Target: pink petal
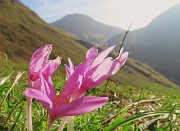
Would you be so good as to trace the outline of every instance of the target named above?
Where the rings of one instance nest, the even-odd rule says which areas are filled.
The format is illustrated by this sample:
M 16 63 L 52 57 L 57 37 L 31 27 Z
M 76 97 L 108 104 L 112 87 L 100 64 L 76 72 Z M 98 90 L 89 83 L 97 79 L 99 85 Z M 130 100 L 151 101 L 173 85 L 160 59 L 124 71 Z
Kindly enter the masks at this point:
M 53 103 L 55 100 L 55 95 L 56 95 L 55 91 L 51 78 L 51 76 L 43 76 L 41 73 L 40 75 L 40 86 L 39 84 L 40 88 L 39 92 L 40 90 L 43 94 L 47 94 L 45 95 L 50 98 Z
M 99 81 L 102 77 L 104 81 L 105 78 L 103 77 L 106 76 L 109 72 L 110 68 L 111 70 L 112 63 L 112 59 L 109 57 L 107 57 L 104 61 L 97 66 L 89 70 L 89 71 L 86 75 L 83 81 L 83 84 L 80 90 L 81 94 L 82 93 L 88 90 L 89 89 L 94 88 L 96 86 L 100 85 L 102 81 L 101 79 L 101 82 Z
M 44 76 L 40 73 L 37 79 L 33 81 L 34 80 L 29 79 L 29 83 L 31 88 L 38 90 L 46 94 L 46 89 L 44 88 L 46 88 L 44 84 L 45 84 L 44 81 L 45 81 Z
M 70 74 L 71 76 L 74 72 L 75 68 L 70 58 L 68 58 L 69 66 L 70 72 Z
M 54 85 L 53 84 L 50 76 L 46 77 L 44 77 L 45 81 L 44 80 L 45 85 L 44 83 L 45 86 L 46 94 L 52 101 L 53 103 L 55 101 L 56 91 L 55 93 Z
M 51 100 L 44 94 L 40 91 L 34 89 L 28 88 L 25 90 L 25 95 L 28 97 L 34 98 L 40 101 L 45 108 L 49 110 L 51 107 L 52 109 L 52 105 L 53 105 Z
M 40 70 L 41 68 L 42 70 L 42 66 L 44 62 L 44 59 L 42 58 L 38 59 L 37 60 L 37 61 L 30 66 L 30 69 L 31 73 L 35 72 L 39 72 Z
M 47 64 L 45 66 L 42 71 L 43 73 L 43 74 L 47 75 L 51 75 L 52 74 L 56 71 L 58 67 L 61 63 L 61 59 L 62 58 L 58 57 L 57 58 L 53 60 L 49 60 Z
M 45 86 L 45 81 L 44 83 L 45 80 L 43 75 L 41 73 L 40 75 L 40 91 L 45 94 L 47 94 L 47 92 L 50 92 L 48 88 L 48 87 Z M 46 88 L 47 88 L 47 89 L 46 90 Z
M 100 52 L 97 57 L 96 57 L 92 63 L 91 67 L 93 68 L 94 67 L 101 63 L 113 49 L 115 46 L 112 46 Z
M 107 58 L 99 65 L 97 67 L 95 71 L 93 71 L 93 73 L 91 77 L 93 80 L 93 81 L 97 81 L 99 79 L 103 76 L 107 74 L 109 71 L 111 67 L 112 63 L 112 59 L 109 57 Z
M 97 48 L 97 46 L 95 46 L 91 47 L 87 52 L 86 55 L 86 59 L 93 57 L 98 55 Z
M 70 76 L 70 69 L 65 63 L 64 67 L 65 65 L 66 76 L 67 80 Z
M 111 58 L 109 57 L 107 57 L 104 61 L 97 66 L 93 68 L 88 70 L 88 71 L 85 75 L 83 79 L 82 84 L 78 93 L 77 96 L 82 96 L 82 94 L 83 94 L 88 90 L 95 87 L 100 85 L 103 81 L 103 80 L 107 78 L 108 77 L 104 77 L 109 73 L 110 68 L 111 70 L 112 63 L 113 63 Z
M 70 76 L 74 73 L 75 69 L 75 67 L 72 62 L 70 58 L 68 58 L 69 64 L 69 68 L 66 64 L 65 67 L 66 73 L 66 77 L 68 80 Z
M 36 50 L 32 56 L 31 61 L 31 63 L 35 62 L 33 61 L 40 58 L 44 55 L 48 57 L 46 59 L 47 61 L 52 50 L 52 45 L 50 44 L 46 44 L 48 45 L 45 45 L 41 47 L 37 50 Z M 30 65 L 31 65 L 31 64 L 30 63 Z
M 30 78 L 28 81 L 31 89 L 32 88 L 37 90 L 41 90 L 40 85 L 41 87 L 41 82 L 40 78 L 38 78 L 34 81 L 33 82 Z
M 98 86 L 106 79 L 113 75 L 119 70 L 120 70 L 125 63 L 128 57 L 128 52 L 126 52 L 122 54 L 121 57 L 121 58 L 113 60 L 114 61 L 110 63 L 112 64 L 108 63 L 110 64 L 106 66 L 108 67 L 104 67 L 107 68 L 106 73 L 105 71 L 103 76 L 102 74 L 102 77 L 96 80 L 98 81 L 94 82 L 94 87 Z
M 124 48 L 122 47 L 118 55 L 118 58 L 120 58 L 123 52 Z
M 48 60 L 49 56 L 52 50 L 52 45 L 48 44 L 49 45 L 46 45 L 42 47 L 37 50 L 36 50 L 31 59 L 30 64 L 31 72 L 36 72 L 40 70 L 44 63 L 45 64 Z
M 97 46 L 95 46 L 91 47 L 87 52 L 86 55 L 86 59 L 85 63 L 86 67 L 90 65 L 95 58 L 97 57 L 98 53 Z
M 106 102 L 107 104 L 108 98 L 109 97 L 99 97 L 89 96 L 85 96 L 83 97 L 82 97 L 61 107 L 61 108 L 59 111 L 57 108 L 56 113 L 57 117 L 72 116 L 83 114 L 86 114 L 84 113 L 90 112 L 98 108 L 101 108 Z
M 74 73 L 84 76 L 86 70 L 86 66 L 84 64 L 80 63 L 76 68 Z
M 126 63 L 128 56 L 128 52 L 126 52 L 122 54 L 120 58 L 115 59 L 113 62 L 113 64 L 111 68 L 112 72 L 111 75 L 114 75 L 121 67 L 122 69 L 122 66 Z
M 73 73 L 69 78 L 65 84 L 61 92 L 62 96 L 61 95 L 62 100 L 61 98 L 58 105 L 58 107 L 60 106 L 72 96 L 73 92 L 77 89 L 79 89 L 82 83 L 82 79 L 83 77 L 77 73 Z

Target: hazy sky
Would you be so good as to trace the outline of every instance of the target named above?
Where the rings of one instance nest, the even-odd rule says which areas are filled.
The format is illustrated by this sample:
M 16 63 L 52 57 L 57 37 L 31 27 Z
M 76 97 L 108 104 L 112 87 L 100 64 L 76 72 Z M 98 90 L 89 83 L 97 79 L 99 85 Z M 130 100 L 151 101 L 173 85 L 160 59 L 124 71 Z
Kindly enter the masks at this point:
M 44 20 L 49 23 L 53 22 L 59 19 L 68 14 L 75 13 L 79 13 L 87 15 L 91 17 L 100 22 L 111 25 L 117 26 L 126 30 L 131 22 L 133 24 L 131 29 L 134 29 L 146 26 L 150 21 L 163 12 L 167 10 L 173 6 L 177 4 L 180 4 L 180 0 L 22 0 L 22 1 L 38 14 Z

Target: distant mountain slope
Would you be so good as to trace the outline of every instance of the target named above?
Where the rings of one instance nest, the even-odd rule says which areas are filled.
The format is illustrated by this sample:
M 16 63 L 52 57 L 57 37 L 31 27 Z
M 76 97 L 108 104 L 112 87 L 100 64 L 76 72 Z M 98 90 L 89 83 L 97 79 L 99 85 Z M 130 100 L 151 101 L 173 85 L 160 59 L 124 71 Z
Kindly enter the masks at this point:
M 22 3 L 17 2 L 13 0 L 1 0 L 0 3 L 0 61 L 1 61 L 0 65 L 0 69 L 6 69 L 5 64 L 5 60 L 2 52 L 5 52 L 10 60 L 14 63 L 24 63 L 20 65 L 23 65 L 29 63 L 30 58 L 33 52 L 39 47 L 47 43 L 54 43 L 53 52 L 51 57 L 57 57 L 58 55 L 63 58 L 61 63 L 67 63 L 67 58 L 70 57 L 76 66 L 79 62 L 83 62 L 85 58 L 85 53 L 87 49 L 86 47 L 90 48 L 93 45 L 84 41 L 73 38 L 71 35 L 52 26 L 48 24 L 39 18 L 37 14 L 32 11 L 26 6 Z M 114 76 L 113 79 L 124 84 L 134 85 L 140 87 L 145 87 L 157 85 L 164 85 L 170 87 L 176 87 L 176 85 L 168 80 L 163 76 L 155 71 L 151 71 L 152 69 L 150 67 L 146 68 L 146 65 L 138 62 L 139 61 L 129 59 L 129 61 L 126 65 L 125 68 Z M 63 65 L 60 66 L 63 67 Z
M 134 31 L 129 31 L 126 37 L 124 46 L 126 50 L 129 50 L 130 52 L 131 54 L 133 50 L 137 48 L 135 47 L 138 47 L 136 43 L 137 43 L 137 39 L 142 35 L 144 28 L 139 28 L 141 29 L 132 30 Z M 124 34 L 122 35 L 123 34 L 119 34 L 117 35 L 116 35 L 112 37 L 108 40 L 107 39 L 106 45 L 116 45 L 116 51 L 118 51 L 120 46 L 120 44 L 117 44 L 123 40 Z M 132 54 L 131 55 L 132 57 Z
M 54 44 L 53 52 L 52 57 L 54 57 L 58 55 L 63 57 L 63 61 L 67 61 L 67 58 L 70 57 L 73 59 L 77 60 L 77 62 L 81 62 L 77 59 L 78 58 L 80 54 L 84 54 L 86 49 L 75 41 L 75 39 L 69 34 L 50 25 L 45 22 L 41 19 L 40 19 L 38 15 L 32 11 L 26 6 L 19 1 L 15 0 L 1 0 L 0 3 L 0 51 L 3 52 L 7 53 L 9 58 L 14 61 L 30 60 L 30 58 L 33 52 L 34 51 L 39 47 L 47 43 L 51 43 Z M 76 52 L 72 52 L 71 50 L 76 50 Z
M 85 15 L 79 14 L 70 14 L 57 21 L 51 24 L 61 29 L 67 31 L 75 35 L 81 39 L 92 43 L 104 44 L 109 38 L 115 35 L 120 33 L 124 33 L 124 30 L 121 29 L 116 27 L 104 24 L 101 23 L 96 21 L 90 17 Z
M 128 34 L 127 45 L 129 46 L 134 45 L 135 49 L 130 55 L 130 56 L 142 61 L 153 67 L 158 71 L 167 76 L 167 77 L 175 82 L 180 85 L 180 4 L 178 4 L 160 15 L 153 20 L 147 27 L 133 31 Z M 107 43 L 112 44 L 112 43 L 116 43 L 119 39 L 117 38 L 121 35 L 117 35 L 109 40 Z
M 174 83 L 169 80 L 164 76 L 156 71 L 156 70 L 149 66 L 141 62 L 131 58 L 128 58 L 128 62 L 127 60 L 125 67 L 114 76 L 113 75 L 112 79 L 119 82 L 123 84 L 130 84 L 138 87 L 142 87 L 157 86 L 157 84 L 163 85 L 167 87 L 178 87 Z M 117 52 L 116 54 L 115 51 L 110 54 L 114 59 L 117 55 Z M 101 46 L 100 47 L 99 47 L 101 51 L 101 48 L 105 48 Z

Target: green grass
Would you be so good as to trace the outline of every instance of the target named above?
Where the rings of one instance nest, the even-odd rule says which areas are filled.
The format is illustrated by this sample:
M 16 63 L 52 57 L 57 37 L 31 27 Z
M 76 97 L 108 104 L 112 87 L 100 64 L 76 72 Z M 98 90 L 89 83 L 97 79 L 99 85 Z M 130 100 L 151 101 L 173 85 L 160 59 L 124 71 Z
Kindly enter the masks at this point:
M 176 90 L 172 88 L 167 88 L 163 86 L 159 86 L 151 84 L 151 88 L 146 88 L 138 87 L 130 85 L 116 83 L 111 81 L 106 86 L 106 80 L 102 85 L 97 88 L 91 90 L 86 94 L 94 96 L 105 96 L 109 97 L 109 102 L 102 108 L 86 114 L 84 115 L 80 115 L 75 117 L 75 124 L 74 126 L 75 130 L 84 130 L 88 131 L 95 130 L 109 130 L 114 129 L 123 130 L 143 130 L 152 128 L 155 130 L 169 130 L 173 129 L 178 130 L 179 118 L 180 115 L 174 111 L 180 110 L 180 104 L 179 106 L 180 96 L 180 90 Z M 24 91 L 26 87 L 28 87 L 27 79 L 28 77 L 27 69 L 26 71 L 12 90 L 8 96 L 3 106 L 2 111 L 0 115 L 0 130 L 26 130 L 27 127 L 26 122 L 25 112 L 26 106 L 26 98 L 24 95 Z M 35 131 L 46 130 L 47 112 L 37 100 L 33 100 L 33 125 Z M 53 76 L 53 81 L 56 88 L 57 92 L 60 92 L 65 82 L 65 76 L 61 68 Z M 19 71 L 14 71 L 9 80 L 4 84 L 0 86 L 0 101 L 4 97 L 8 90 L 11 86 L 18 72 Z M 3 73 L 3 70 L 1 70 L 1 76 L 7 76 L 12 70 L 17 65 L 10 65 L 7 71 Z M 54 123 L 52 130 L 56 130 L 60 121 L 60 119 Z M 141 103 L 141 101 L 158 99 L 159 98 L 165 98 L 165 99 L 149 102 Z M 165 112 L 171 116 L 166 117 L 161 114 Z M 140 103 L 133 106 L 130 105 L 139 101 Z M 7 119 L 10 114 L 9 120 Z M 126 109 L 122 111 L 125 107 Z

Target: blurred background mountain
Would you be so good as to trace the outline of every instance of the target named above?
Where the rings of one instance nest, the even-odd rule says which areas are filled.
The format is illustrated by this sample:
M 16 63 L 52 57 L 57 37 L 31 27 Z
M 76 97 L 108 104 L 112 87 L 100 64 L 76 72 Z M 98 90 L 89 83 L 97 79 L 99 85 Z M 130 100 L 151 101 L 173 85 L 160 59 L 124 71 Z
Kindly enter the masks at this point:
M 86 15 L 80 14 L 72 14 L 65 16 L 51 24 L 58 28 L 71 33 L 75 35 L 81 39 L 85 41 L 87 41 L 93 43 L 100 44 L 104 44 L 107 40 L 116 35 L 120 33 L 123 34 L 124 34 L 125 31 L 123 29 L 116 27 L 104 24 L 97 21 Z
M 140 29 L 135 30 L 129 33 L 128 35 L 126 48 L 132 50 L 133 47 L 133 51 L 130 51 L 130 56 L 139 60 L 155 68 L 155 69 L 163 74 L 173 81 L 178 84 L 180 84 L 180 4 L 178 4 L 165 12 L 156 17 L 156 18 L 145 27 Z M 117 44 L 119 40 L 120 42 L 122 39 L 122 34 L 119 34 L 109 39 L 106 43 L 110 45 L 112 45 Z

